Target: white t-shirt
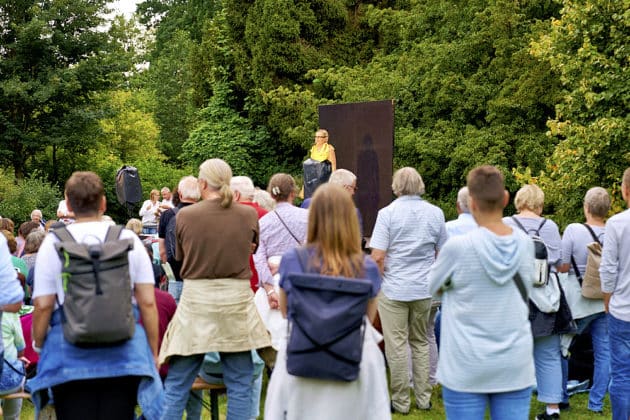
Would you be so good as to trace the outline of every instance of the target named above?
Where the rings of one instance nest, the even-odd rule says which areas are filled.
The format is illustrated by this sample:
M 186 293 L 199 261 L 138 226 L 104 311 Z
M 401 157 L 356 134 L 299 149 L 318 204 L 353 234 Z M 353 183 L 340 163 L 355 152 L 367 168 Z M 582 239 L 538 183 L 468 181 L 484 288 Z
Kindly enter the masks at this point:
M 69 213 L 67 206 L 66 200 L 65 199 L 60 201 L 58 206 L 57 213 L 57 215 L 60 211 L 63 215 L 65 215 Z M 74 220 L 73 218 L 63 217 L 62 217 L 58 220 L 62 220 L 66 223 L 75 221 Z
M 57 294 L 58 303 L 63 303 L 65 297 L 61 278 L 62 264 L 54 244 L 60 241 L 54 233 L 49 233 L 42 243 L 37 254 L 35 268 L 33 298 L 41 296 Z M 121 239 L 133 238 L 133 249 L 128 253 L 129 263 L 129 272 L 132 289 L 134 284 L 154 284 L 153 270 L 150 259 L 142 243 L 136 234 L 129 230 L 123 229 L 120 236 Z M 96 243 L 104 241 L 110 224 L 106 222 L 86 222 L 69 225 L 66 227 L 78 243 Z

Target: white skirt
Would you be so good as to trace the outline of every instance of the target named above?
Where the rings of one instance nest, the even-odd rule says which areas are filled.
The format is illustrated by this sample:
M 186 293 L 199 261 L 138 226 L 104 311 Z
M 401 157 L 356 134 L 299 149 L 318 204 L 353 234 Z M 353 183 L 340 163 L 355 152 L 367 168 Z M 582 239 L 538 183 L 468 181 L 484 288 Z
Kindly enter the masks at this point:
M 365 419 L 384 420 L 391 419 L 390 404 L 384 358 L 378 346 L 383 337 L 367 321 L 359 378 L 352 382 L 340 382 L 297 377 L 289 374 L 286 369 L 286 333 L 278 352 L 275 366 L 267 391 L 264 418 L 270 420 L 316 420 L 325 419 L 330 420 Z

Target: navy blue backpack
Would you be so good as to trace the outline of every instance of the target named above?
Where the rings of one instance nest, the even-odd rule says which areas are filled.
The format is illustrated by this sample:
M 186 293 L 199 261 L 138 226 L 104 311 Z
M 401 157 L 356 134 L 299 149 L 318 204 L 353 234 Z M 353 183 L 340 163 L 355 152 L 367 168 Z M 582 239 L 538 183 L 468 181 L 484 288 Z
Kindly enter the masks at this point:
M 305 247 L 297 250 L 304 273 L 289 273 L 287 280 L 291 285 L 288 297 L 289 338 L 287 348 L 287 369 L 289 374 L 302 377 L 351 382 L 358 378 L 363 346 L 363 341 L 365 330 L 365 317 L 372 287 L 371 281 L 361 279 L 327 276 L 308 271 L 308 252 Z

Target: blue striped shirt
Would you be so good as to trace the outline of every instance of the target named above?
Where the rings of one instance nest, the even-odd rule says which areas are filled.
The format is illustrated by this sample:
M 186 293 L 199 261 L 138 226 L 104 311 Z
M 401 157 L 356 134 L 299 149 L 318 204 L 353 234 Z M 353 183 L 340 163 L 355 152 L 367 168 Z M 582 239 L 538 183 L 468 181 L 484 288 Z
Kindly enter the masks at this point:
M 418 196 L 405 195 L 400 197 L 386 207 L 379 211 L 370 244 L 371 248 L 381 250 L 386 252 L 384 267 L 382 291 L 389 300 L 408 301 L 430 298 L 427 278 L 430 269 L 435 260 L 436 252 L 440 249 L 447 239 L 444 214 L 440 208 L 427 202 Z

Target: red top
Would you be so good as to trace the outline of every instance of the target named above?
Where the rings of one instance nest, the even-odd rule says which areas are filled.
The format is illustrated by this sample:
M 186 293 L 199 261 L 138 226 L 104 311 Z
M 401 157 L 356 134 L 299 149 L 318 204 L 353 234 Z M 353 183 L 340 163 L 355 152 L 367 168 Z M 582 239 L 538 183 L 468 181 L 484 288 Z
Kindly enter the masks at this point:
M 249 259 L 250 268 L 252 272 L 252 275 L 250 279 L 250 286 L 255 294 L 259 285 L 259 281 L 258 274 L 255 267 L 252 254 Z M 255 209 L 258 215 L 259 219 L 268 213 L 268 211 L 259 206 L 257 203 L 251 202 L 238 202 L 241 204 L 249 206 Z

